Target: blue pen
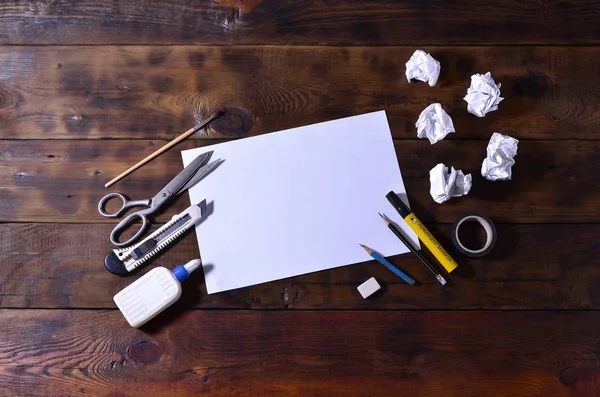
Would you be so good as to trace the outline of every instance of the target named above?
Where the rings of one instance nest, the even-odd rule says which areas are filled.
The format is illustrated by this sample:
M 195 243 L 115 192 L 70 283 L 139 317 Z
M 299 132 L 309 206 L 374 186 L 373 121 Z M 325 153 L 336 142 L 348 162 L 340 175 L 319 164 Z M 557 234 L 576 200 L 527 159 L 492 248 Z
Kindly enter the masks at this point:
M 368 247 L 362 244 L 360 244 L 367 253 L 376 260 L 382 264 L 391 271 L 398 276 L 411 285 L 415 285 L 415 280 L 397 268 L 380 254 Z

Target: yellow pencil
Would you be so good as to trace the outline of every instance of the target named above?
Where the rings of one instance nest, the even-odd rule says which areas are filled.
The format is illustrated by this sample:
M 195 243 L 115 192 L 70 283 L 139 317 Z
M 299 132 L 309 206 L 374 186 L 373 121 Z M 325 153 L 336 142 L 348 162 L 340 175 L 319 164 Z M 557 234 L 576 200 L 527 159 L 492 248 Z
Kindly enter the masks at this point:
M 448 272 L 451 272 L 459 266 L 421 222 L 402 201 L 395 192 L 391 191 L 385 196 L 388 200 L 404 219 L 410 228 L 416 233 L 418 237 Z

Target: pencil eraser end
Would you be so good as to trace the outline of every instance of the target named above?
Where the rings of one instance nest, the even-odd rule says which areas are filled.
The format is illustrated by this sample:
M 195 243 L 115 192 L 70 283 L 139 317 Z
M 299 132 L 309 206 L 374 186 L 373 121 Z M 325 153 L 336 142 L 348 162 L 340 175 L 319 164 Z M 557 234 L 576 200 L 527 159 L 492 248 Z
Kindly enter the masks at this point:
M 358 290 L 364 299 L 368 298 L 370 296 L 380 289 L 382 289 L 380 285 L 374 277 L 372 277 L 357 287 Z

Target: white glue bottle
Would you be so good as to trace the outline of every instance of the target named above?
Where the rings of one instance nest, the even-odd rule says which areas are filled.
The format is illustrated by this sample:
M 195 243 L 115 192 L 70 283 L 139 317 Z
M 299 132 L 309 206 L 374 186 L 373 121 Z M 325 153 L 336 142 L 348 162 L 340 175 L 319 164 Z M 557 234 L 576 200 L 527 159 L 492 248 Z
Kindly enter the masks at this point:
M 141 326 L 178 300 L 182 292 L 181 282 L 182 283 L 189 278 L 189 274 L 198 268 L 202 264 L 198 258 L 183 265 L 177 266 L 172 272 L 168 269 L 164 267 L 158 267 L 150 271 L 133 283 L 115 295 L 113 299 L 116 304 L 131 326 L 137 328 Z

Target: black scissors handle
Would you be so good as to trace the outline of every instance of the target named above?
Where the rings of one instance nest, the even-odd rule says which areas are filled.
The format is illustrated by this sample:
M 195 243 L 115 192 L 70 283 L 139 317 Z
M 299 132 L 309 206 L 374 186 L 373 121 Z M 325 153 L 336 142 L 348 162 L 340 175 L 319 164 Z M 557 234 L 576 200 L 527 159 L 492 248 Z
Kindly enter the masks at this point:
M 148 199 L 144 200 L 139 200 L 131 201 L 125 196 L 119 193 L 110 193 L 101 198 L 98 205 L 98 210 L 101 215 L 105 217 L 113 218 L 120 217 L 127 209 L 140 206 L 145 207 L 150 207 L 151 202 L 152 201 Z M 112 198 L 118 198 L 121 202 L 121 206 L 116 212 L 112 213 L 106 212 L 106 205 Z
M 130 214 L 125 217 L 115 226 L 110 235 L 110 240 L 116 247 L 121 247 L 129 245 L 140 238 L 145 232 L 150 224 L 147 215 L 155 211 L 151 208 L 143 210 L 141 210 Z M 138 231 L 131 237 L 127 240 L 123 242 L 119 241 L 120 236 L 124 230 L 128 228 L 136 222 L 136 220 L 141 220 L 142 223 Z

